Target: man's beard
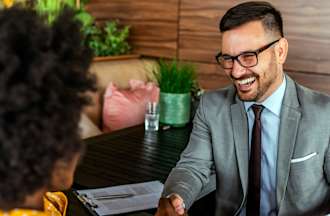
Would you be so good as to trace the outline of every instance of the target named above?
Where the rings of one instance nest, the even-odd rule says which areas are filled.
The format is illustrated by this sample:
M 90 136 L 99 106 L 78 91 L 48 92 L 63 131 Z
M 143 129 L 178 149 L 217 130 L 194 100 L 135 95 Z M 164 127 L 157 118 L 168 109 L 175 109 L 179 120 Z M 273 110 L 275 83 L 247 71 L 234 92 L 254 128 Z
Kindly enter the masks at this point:
M 256 91 L 251 96 L 247 96 L 243 93 L 238 90 L 236 84 L 235 86 L 238 97 L 243 101 L 258 101 L 267 93 L 271 86 L 276 81 L 278 74 L 278 69 L 274 61 L 270 61 L 268 68 L 268 71 L 265 71 L 261 73 L 263 75 L 261 78 L 260 74 L 255 74 L 253 71 L 251 75 L 255 77 L 255 80 L 253 84 L 252 82 L 252 86 L 255 82 L 259 82 L 257 83 L 258 85 Z

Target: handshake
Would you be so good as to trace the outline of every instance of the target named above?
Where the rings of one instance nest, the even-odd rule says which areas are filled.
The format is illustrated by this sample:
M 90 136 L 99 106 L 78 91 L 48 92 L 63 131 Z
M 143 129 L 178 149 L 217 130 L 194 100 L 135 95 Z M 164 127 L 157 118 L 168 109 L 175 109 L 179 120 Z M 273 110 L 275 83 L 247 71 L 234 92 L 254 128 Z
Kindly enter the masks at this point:
M 155 216 L 186 216 L 188 215 L 186 211 L 183 199 L 177 194 L 172 194 L 165 198 L 160 198 L 159 203 L 159 205 L 156 213 Z

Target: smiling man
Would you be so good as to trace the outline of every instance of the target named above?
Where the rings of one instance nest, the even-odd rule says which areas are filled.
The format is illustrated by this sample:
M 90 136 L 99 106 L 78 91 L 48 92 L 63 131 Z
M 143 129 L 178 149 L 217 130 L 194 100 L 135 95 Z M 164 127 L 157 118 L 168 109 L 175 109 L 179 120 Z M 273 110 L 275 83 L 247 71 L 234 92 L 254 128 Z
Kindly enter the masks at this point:
M 280 86 L 283 81 L 283 68 L 282 66 L 286 58 L 288 48 L 288 44 L 286 39 L 282 37 L 282 33 L 278 30 L 265 28 L 263 23 L 260 21 L 251 21 L 241 26 L 224 32 L 222 37 L 223 41 L 222 48 L 223 52 L 217 55 L 217 60 L 223 67 L 225 72 L 232 80 L 236 88 L 239 98 L 243 101 L 253 101 L 262 102 L 268 97 Z
M 237 215 L 241 216 L 276 215 L 323 215 L 330 212 L 330 206 L 328 202 L 330 198 L 330 148 L 330 97 L 306 88 L 294 82 L 282 69 L 288 53 L 288 41 L 284 38 L 282 18 L 280 12 L 267 2 L 246 2 L 229 9 L 220 21 L 220 29 L 222 36 L 221 52 L 215 56 L 226 74 L 232 81 L 232 85 L 226 88 L 204 94 L 194 120 L 194 124 L 189 143 L 176 166 L 171 172 L 166 182 L 156 215 L 182 215 L 205 189 L 216 188 L 216 204 L 215 215 Z

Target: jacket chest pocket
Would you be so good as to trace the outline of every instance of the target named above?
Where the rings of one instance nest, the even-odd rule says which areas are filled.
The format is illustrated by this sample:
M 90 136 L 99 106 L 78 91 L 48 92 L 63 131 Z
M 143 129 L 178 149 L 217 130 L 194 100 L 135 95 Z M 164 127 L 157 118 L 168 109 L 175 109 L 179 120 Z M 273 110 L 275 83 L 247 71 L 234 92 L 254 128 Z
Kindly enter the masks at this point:
M 319 154 L 315 152 L 316 153 L 311 153 L 297 158 L 297 157 L 291 160 L 289 177 L 288 182 L 288 189 L 290 193 L 291 189 L 293 193 L 298 196 L 304 195 L 308 195 L 310 193 L 324 181 L 323 174 L 323 161 Z

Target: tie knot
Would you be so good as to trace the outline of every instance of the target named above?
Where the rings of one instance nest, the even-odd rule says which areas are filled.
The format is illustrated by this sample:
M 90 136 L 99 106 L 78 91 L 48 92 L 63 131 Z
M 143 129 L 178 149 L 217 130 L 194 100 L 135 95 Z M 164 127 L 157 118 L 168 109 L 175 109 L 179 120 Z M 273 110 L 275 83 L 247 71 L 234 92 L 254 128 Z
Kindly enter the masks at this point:
M 260 120 L 261 114 L 262 110 L 263 112 L 264 106 L 262 105 L 253 104 L 252 107 L 253 113 L 254 111 L 255 119 L 256 119 Z

